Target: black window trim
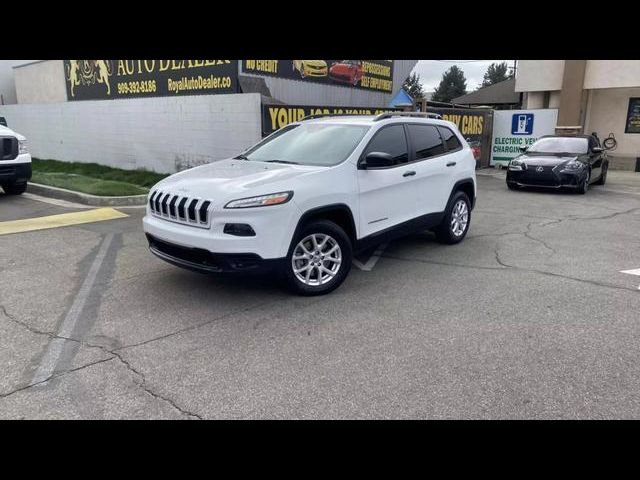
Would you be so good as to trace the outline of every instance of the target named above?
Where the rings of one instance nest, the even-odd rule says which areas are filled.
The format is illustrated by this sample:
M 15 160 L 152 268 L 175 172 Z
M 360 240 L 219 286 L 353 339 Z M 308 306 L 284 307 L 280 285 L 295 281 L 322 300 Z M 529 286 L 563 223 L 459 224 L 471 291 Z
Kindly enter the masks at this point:
M 387 167 L 380 167 L 370 168 L 370 170 L 380 170 L 397 168 L 416 163 L 430 160 L 463 150 L 464 148 L 459 136 L 450 128 L 446 126 L 433 123 L 415 122 L 398 122 L 382 126 L 372 137 L 364 148 L 357 162 L 357 169 L 364 170 L 362 163 L 364 160 L 365 153 L 370 144 L 383 129 L 398 125 L 402 125 L 404 130 L 408 148 L 408 162 Z M 444 153 L 425 158 L 417 159 L 415 149 L 411 135 L 408 130 L 408 125 L 429 126 L 435 127 L 444 148 Z M 449 150 L 440 130 L 441 129 L 446 129 L 453 133 L 460 143 L 460 147 L 453 150 Z
M 430 160 L 441 157 L 448 154 L 454 151 L 449 152 L 439 129 L 440 125 L 432 123 L 406 122 L 404 124 L 406 133 L 410 141 L 411 150 L 410 163 L 416 163 Z M 408 125 L 429 126 L 435 127 L 436 131 L 440 137 L 441 143 L 443 145 L 444 153 L 436 155 L 419 159 L 415 159 L 416 153 L 415 148 L 409 132 L 407 127 Z
M 456 133 L 450 128 L 442 125 L 437 125 L 443 144 L 445 148 L 445 153 L 452 153 L 463 150 L 463 145 L 460 139 Z M 444 139 L 441 131 L 439 131 L 443 129 L 445 129 L 452 133 L 456 138 L 457 139 L 460 146 L 458 148 L 450 150 L 445 140 Z M 429 157 L 432 158 L 434 157 Z
M 411 144 L 407 129 L 404 123 L 397 122 L 385 125 L 378 129 L 367 143 L 364 148 L 357 162 L 357 170 L 382 170 L 396 168 L 401 167 L 407 165 L 412 162 L 412 144 Z M 380 133 L 385 129 L 398 125 L 402 127 L 405 136 L 405 140 L 407 147 L 408 162 L 403 163 L 386 167 L 374 167 L 365 169 L 362 165 L 364 161 L 365 157 L 365 153 L 370 145 Z

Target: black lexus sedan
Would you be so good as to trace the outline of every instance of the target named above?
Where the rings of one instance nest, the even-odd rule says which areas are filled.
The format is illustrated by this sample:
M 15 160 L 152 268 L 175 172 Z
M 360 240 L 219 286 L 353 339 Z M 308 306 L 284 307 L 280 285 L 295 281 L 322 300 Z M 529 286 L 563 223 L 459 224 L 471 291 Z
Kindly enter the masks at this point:
M 525 187 L 571 188 L 582 194 L 586 193 L 590 184 L 596 184 L 603 185 L 606 180 L 608 161 L 606 154 L 596 136 L 589 135 L 563 136 L 552 135 L 541 137 L 529 147 L 523 150 L 523 154 L 511 160 L 508 166 L 506 178 L 507 186 L 512 190 Z

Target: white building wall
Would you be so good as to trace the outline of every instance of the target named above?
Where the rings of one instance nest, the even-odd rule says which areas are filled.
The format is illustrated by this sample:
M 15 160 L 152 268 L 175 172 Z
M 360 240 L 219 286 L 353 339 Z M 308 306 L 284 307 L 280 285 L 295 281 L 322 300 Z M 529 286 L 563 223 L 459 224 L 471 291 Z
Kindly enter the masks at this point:
M 617 149 L 611 152 L 609 156 L 635 158 L 640 157 L 640 134 L 624 134 L 629 101 L 629 97 L 640 97 L 640 88 L 617 88 L 615 89 L 601 89 L 590 92 L 589 108 L 585 125 L 585 133 L 596 132 L 601 140 L 607 137 L 612 132 L 617 140 Z
M 598 89 L 609 88 L 632 87 L 640 87 L 640 60 L 588 60 L 586 66 L 584 84 L 584 89 Z
M 18 103 L 44 103 L 67 102 L 67 97 L 65 83 L 64 65 L 62 60 L 46 60 L 44 61 L 39 61 L 14 68 L 14 73 Z
M 33 60 L 0 60 L 0 105 L 5 104 L 15 104 L 17 101 L 14 77 L 14 66 L 21 65 L 27 63 L 33 62 Z
M 163 173 L 170 173 L 193 166 L 233 156 L 261 139 L 260 94 L 230 94 L 226 95 L 166 97 L 136 99 L 68 102 L 51 104 L 33 104 L 0 106 L 0 116 L 6 117 L 9 127 L 26 136 L 33 157 L 66 161 L 93 162 L 115 167 L 129 169 L 143 168 Z
M 564 71 L 564 60 L 519 60 L 516 78 L 516 84 L 515 91 L 520 92 L 550 91 L 557 90 L 561 90 Z

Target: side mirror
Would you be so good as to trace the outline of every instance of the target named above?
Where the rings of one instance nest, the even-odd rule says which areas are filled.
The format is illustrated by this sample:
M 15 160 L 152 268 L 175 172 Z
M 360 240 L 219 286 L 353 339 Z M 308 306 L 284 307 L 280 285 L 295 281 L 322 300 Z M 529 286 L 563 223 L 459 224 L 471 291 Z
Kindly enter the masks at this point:
M 603 148 L 599 147 L 594 147 L 593 149 L 592 147 L 592 152 L 595 153 L 601 153 L 605 150 Z
M 0 125 L 2 125 L 6 127 L 7 127 L 7 123 L 5 118 L 4 117 L 0 117 Z
M 523 153 L 525 153 L 528 149 L 528 147 L 526 146 L 523 146 L 519 147 L 519 150 Z
M 393 157 L 389 154 L 382 152 L 370 152 L 360 164 L 361 169 L 372 169 L 389 167 L 395 164 Z

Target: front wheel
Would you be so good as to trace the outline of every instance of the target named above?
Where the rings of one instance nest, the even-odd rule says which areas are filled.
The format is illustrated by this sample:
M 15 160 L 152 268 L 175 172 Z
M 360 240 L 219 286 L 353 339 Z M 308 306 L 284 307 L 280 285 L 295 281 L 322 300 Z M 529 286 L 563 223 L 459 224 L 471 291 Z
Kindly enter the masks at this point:
M 445 215 L 440 225 L 434 230 L 437 240 L 442 243 L 449 244 L 456 244 L 463 240 L 466 235 L 470 225 L 471 214 L 470 207 L 470 202 L 466 194 L 459 190 L 453 197 L 449 203 L 445 212 Z
M 27 188 L 27 184 L 26 182 L 24 183 L 14 183 L 6 185 L 3 186 L 3 188 L 7 194 L 12 195 L 19 195 L 25 192 Z
M 590 178 L 590 173 L 591 172 L 587 171 L 586 176 L 582 183 L 580 185 L 578 189 L 578 193 L 581 194 L 586 194 L 588 190 L 589 186 Z
M 327 294 L 342 284 L 349 272 L 352 261 L 352 245 L 344 230 L 336 224 L 327 220 L 318 220 L 305 225 L 294 238 L 285 262 L 285 277 L 289 286 L 295 293 L 308 296 Z

